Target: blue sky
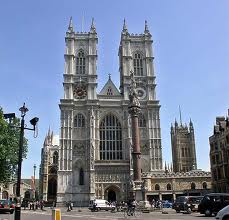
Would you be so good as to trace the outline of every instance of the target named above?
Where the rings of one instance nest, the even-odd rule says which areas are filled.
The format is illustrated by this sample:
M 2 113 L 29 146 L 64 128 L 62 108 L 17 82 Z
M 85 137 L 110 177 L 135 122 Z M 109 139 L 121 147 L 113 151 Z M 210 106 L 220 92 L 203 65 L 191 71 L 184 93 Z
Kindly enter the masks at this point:
M 23 161 L 22 177 L 30 177 L 33 173 L 33 164 L 40 164 L 40 153 L 49 125 L 56 135 L 59 131 L 59 100 L 63 95 L 63 89 L 62 84 L 63 80 L 65 44 L 64 39 L 70 16 L 73 16 L 74 28 L 77 32 L 82 30 L 82 19 L 84 31 L 88 31 L 94 16 L 99 40 L 98 45 L 98 92 L 102 88 L 110 73 L 115 84 L 119 88 L 118 53 L 118 49 L 124 17 L 130 33 L 144 33 L 144 23 L 146 19 L 153 38 L 154 62 L 157 86 L 157 97 L 160 101 L 161 107 L 161 118 L 163 159 L 171 162 L 170 126 L 174 119 L 179 117 L 179 105 L 181 105 L 183 122 L 188 122 L 191 117 L 195 130 L 198 167 L 209 171 L 209 147 L 208 138 L 212 133 L 216 115 L 227 115 L 229 91 L 228 87 L 229 73 L 229 1 L 225 0 L 218 1 L 206 0 L 168 0 L 156 1 L 152 0 L 132 1 L 128 0 L 124 1 L 119 0 L 113 1 L 102 0 L 92 1 L 86 0 L 82 1 L 70 0 L 66 1 L 44 0 L 35 1 L 27 0 L 13 1 L 9 0 L 0 2 L 0 26 L 1 30 L 0 39 L 0 104 L 6 112 L 16 112 L 17 116 L 21 115 L 18 110 L 25 102 L 30 111 L 26 116 L 26 122 L 29 127 L 29 120 L 35 116 L 39 117 L 39 135 L 34 140 L 32 132 L 26 131 L 25 135 L 29 140 L 29 150 L 27 159 Z

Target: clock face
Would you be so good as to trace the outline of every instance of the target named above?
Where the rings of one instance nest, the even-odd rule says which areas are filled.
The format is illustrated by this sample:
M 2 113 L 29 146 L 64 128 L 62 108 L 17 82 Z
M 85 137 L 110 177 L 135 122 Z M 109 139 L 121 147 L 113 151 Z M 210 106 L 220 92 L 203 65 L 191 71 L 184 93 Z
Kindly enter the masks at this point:
M 146 98 L 146 93 L 145 89 L 141 88 L 136 88 L 137 94 L 138 94 L 138 98 L 141 100 Z
M 87 93 L 85 89 L 80 87 L 81 88 L 76 88 L 73 92 L 73 96 L 78 99 L 82 99 L 86 97 Z

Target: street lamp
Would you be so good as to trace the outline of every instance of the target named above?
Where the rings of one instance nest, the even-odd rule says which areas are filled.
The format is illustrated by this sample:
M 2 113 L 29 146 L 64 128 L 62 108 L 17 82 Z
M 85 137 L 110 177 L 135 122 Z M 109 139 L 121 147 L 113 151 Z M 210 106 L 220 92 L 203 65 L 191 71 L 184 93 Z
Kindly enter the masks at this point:
M 36 199 L 36 186 L 35 173 L 36 169 L 36 165 L 35 163 L 33 167 L 34 171 L 34 199 Z
M 20 138 L 19 143 L 18 162 L 17 177 L 16 192 L 17 200 L 17 204 L 15 208 L 15 213 L 14 218 L 16 220 L 20 220 L 21 218 L 21 208 L 20 193 L 21 175 L 22 157 L 23 149 L 24 131 L 25 129 L 35 131 L 37 122 L 38 122 L 39 118 L 36 117 L 31 120 L 30 121 L 30 122 L 33 126 L 33 128 L 29 128 L 25 127 L 25 123 L 24 118 L 27 112 L 29 111 L 27 107 L 26 109 L 25 102 L 22 107 L 18 110 L 21 112 L 21 124 L 19 128 L 20 128 Z

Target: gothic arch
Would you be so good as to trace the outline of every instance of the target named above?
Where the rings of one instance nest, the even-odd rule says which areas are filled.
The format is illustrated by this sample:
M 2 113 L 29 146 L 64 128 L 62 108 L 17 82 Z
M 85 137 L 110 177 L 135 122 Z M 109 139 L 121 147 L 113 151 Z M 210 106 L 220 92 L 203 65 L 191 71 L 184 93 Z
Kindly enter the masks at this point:
M 158 191 L 160 190 L 160 185 L 158 184 L 155 185 L 155 190 Z
M 101 122 L 107 115 L 111 114 L 115 116 L 117 118 L 123 128 L 123 123 L 122 114 L 121 116 L 122 112 L 120 115 L 120 112 L 119 112 L 114 109 L 112 112 L 110 110 L 101 112 L 100 114 L 100 118 L 99 123 L 101 123 Z
M 78 186 L 86 185 L 85 184 L 85 162 L 81 159 L 79 159 L 75 161 L 73 167 L 73 176 L 72 181 L 73 185 Z
M 110 185 L 106 187 L 105 186 L 104 193 L 106 200 L 109 200 L 107 201 L 111 202 L 115 201 L 120 200 L 121 196 L 120 198 L 121 194 L 121 190 L 119 186 L 113 184 L 111 185 Z
M 81 169 L 79 168 L 84 167 L 84 161 L 81 159 L 77 159 L 74 163 L 73 167 L 76 168 Z
M 137 76 L 144 76 L 145 74 L 145 64 L 144 57 L 145 57 L 143 53 L 141 52 L 143 51 L 139 51 L 137 50 L 133 52 L 132 55 L 133 67 L 134 71 L 134 75 Z
M 110 188 L 120 191 L 121 191 L 121 190 L 120 186 L 113 184 L 109 185 L 104 188 L 104 191 L 108 190 Z
M 168 183 L 167 186 L 167 190 L 171 190 L 172 188 L 170 183 Z
M 84 128 L 86 125 L 86 119 L 85 115 L 81 112 L 79 112 L 74 116 L 73 125 L 75 128 Z
M 84 49 L 86 48 L 81 47 L 75 51 L 76 56 L 81 52 L 83 52 L 85 57 L 85 59 L 88 55 L 88 50 Z
M 194 190 L 196 189 L 196 185 L 193 181 L 191 184 L 191 189 Z
M 143 59 L 145 58 L 145 55 L 143 51 L 138 49 L 137 49 L 132 52 L 132 56 L 133 58 L 135 54 L 140 54 Z
M 141 113 L 140 112 L 138 119 L 140 129 L 141 128 L 146 128 L 146 123 L 147 125 L 146 121 L 145 114 Z
M 203 189 L 207 189 L 207 183 L 205 182 L 203 182 L 202 187 L 203 185 Z
M 76 73 L 78 75 L 86 75 L 86 70 L 87 56 L 84 49 L 79 49 L 76 53 L 75 59 L 75 63 Z
M 58 152 L 56 150 L 53 154 L 53 164 L 58 164 Z

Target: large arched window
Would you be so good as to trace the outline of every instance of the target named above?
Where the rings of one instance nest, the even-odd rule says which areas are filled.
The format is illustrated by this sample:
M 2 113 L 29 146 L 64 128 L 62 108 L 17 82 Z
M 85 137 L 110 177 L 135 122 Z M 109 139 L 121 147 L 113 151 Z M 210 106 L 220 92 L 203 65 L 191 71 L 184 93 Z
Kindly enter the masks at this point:
M 155 186 L 155 190 L 158 190 L 156 191 L 160 190 L 160 187 L 157 183 Z
M 58 152 L 56 150 L 53 154 L 53 164 L 58 164 Z
M 84 116 L 80 113 L 79 113 L 75 116 L 74 121 L 74 127 L 78 128 L 85 127 L 85 120 Z
M 139 53 L 135 53 L 134 55 L 133 62 L 134 70 L 134 74 L 137 76 L 143 76 L 143 62 L 142 55 Z
M 76 59 L 76 74 L 85 74 L 85 56 L 83 51 L 80 51 L 77 56 Z
M 84 173 L 83 168 L 80 168 L 79 175 L 79 185 L 84 185 Z
M 144 115 L 141 113 L 140 112 L 138 119 L 139 127 L 146 127 L 146 121 Z
M 192 190 L 196 189 L 196 184 L 192 182 L 191 184 L 191 188 Z
M 122 150 L 122 132 L 121 125 L 116 116 L 112 115 L 113 114 L 109 114 L 101 121 L 100 126 L 100 160 L 119 160 L 123 159 Z

